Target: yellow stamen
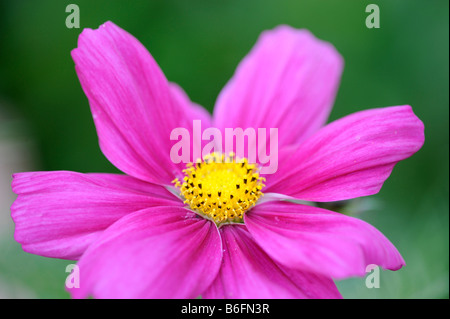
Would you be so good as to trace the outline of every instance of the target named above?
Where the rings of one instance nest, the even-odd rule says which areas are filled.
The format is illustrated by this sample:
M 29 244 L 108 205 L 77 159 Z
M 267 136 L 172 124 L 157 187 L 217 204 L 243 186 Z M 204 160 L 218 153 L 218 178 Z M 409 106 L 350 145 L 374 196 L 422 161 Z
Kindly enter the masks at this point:
M 237 160 L 234 153 L 230 152 L 227 156 L 223 154 L 215 153 L 210 154 L 204 157 L 203 161 L 199 159 L 194 163 L 187 164 L 187 168 L 183 171 L 185 174 L 183 181 L 176 179 L 172 182 L 180 191 L 185 203 L 193 210 L 204 217 L 214 221 L 218 225 L 230 223 L 243 223 L 243 217 L 245 212 L 255 205 L 257 201 L 263 194 L 261 191 L 264 186 L 263 182 L 265 179 L 259 176 L 257 164 L 249 164 L 246 158 Z

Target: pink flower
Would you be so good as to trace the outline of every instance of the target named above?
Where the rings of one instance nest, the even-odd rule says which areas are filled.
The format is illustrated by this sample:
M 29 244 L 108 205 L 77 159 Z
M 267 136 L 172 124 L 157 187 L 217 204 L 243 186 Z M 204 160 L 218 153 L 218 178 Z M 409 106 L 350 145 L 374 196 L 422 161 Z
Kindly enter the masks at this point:
M 27 252 L 48 257 L 77 260 L 80 268 L 80 287 L 69 290 L 73 297 L 124 298 L 251 298 L 341 298 L 333 280 L 353 276 L 364 276 L 366 265 L 375 264 L 392 271 L 401 268 L 405 261 L 391 242 L 375 228 L 361 220 L 312 206 L 282 201 L 291 198 L 315 202 L 337 201 L 376 194 L 397 163 L 418 151 L 424 142 L 424 126 L 407 105 L 361 111 L 324 126 L 333 103 L 343 65 L 341 57 L 331 45 L 318 40 L 308 32 L 283 26 L 264 32 L 251 52 L 242 62 L 231 80 L 220 94 L 212 117 L 202 108 L 192 103 L 179 87 L 168 82 L 148 51 L 133 37 L 109 21 L 97 30 L 85 29 L 79 37 L 78 47 L 72 52 L 76 70 L 91 107 L 102 151 L 113 164 L 127 175 L 105 174 L 85 174 L 63 171 L 18 173 L 13 176 L 12 189 L 18 196 L 11 209 L 16 228 L 15 238 Z M 194 119 L 201 119 L 204 127 L 279 128 L 279 165 L 277 173 L 262 177 L 250 162 L 232 162 L 233 174 L 231 178 L 221 169 L 220 162 L 195 164 L 184 171 L 184 164 L 174 164 L 170 158 L 170 131 L 177 127 L 192 129 Z M 213 214 L 203 199 L 208 197 L 215 209 Z M 217 213 L 225 219 L 217 223 Z

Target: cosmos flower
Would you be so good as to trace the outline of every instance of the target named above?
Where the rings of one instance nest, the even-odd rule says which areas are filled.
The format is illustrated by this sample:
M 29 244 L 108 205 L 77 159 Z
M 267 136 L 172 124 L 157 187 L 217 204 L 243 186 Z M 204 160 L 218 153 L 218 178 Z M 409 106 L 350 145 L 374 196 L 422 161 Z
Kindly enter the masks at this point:
M 181 88 L 169 82 L 148 52 L 134 37 L 108 21 L 97 30 L 85 29 L 80 35 L 77 48 L 72 51 L 76 71 L 90 104 L 102 151 L 109 161 L 126 174 L 85 174 L 66 171 L 17 173 L 13 175 L 12 189 L 18 196 L 11 209 L 15 226 L 15 238 L 27 252 L 48 257 L 77 260 L 80 271 L 80 287 L 69 289 L 72 297 L 121 298 L 239 298 L 341 298 L 333 280 L 365 275 L 366 265 L 375 264 L 392 271 L 401 268 L 405 261 L 391 242 L 375 228 L 362 220 L 313 206 L 290 201 L 329 202 L 350 199 L 377 193 L 397 162 L 409 157 L 420 149 L 424 141 L 424 126 L 407 105 L 361 111 L 326 125 L 342 72 L 343 61 L 333 46 L 317 39 L 307 31 L 283 26 L 264 32 L 219 96 L 212 116 L 199 106 L 191 102 Z M 258 164 L 230 154 L 211 154 L 189 165 L 175 164 L 170 157 L 170 131 L 179 126 L 192 131 L 193 120 L 201 120 L 205 127 L 279 128 L 278 170 L 273 174 L 261 176 Z

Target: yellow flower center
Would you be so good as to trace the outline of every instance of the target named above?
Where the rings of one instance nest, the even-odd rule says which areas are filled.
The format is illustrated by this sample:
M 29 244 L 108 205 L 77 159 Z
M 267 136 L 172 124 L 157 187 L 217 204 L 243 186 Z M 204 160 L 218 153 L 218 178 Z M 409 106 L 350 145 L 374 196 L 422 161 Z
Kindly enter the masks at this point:
M 196 163 L 188 163 L 187 168 L 183 171 L 185 175 L 181 183 L 177 178 L 173 182 L 180 191 L 185 203 L 189 205 L 191 209 L 206 218 L 214 221 L 218 226 L 229 223 L 243 223 L 243 217 L 245 212 L 255 205 L 257 201 L 263 194 L 261 190 L 265 185 L 263 184 L 264 178 L 259 176 L 257 164 L 249 164 L 246 158 L 237 160 L 233 152 L 226 156 L 222 154 L 213 153 L 204 157 L 203 161 L 199 159 Z

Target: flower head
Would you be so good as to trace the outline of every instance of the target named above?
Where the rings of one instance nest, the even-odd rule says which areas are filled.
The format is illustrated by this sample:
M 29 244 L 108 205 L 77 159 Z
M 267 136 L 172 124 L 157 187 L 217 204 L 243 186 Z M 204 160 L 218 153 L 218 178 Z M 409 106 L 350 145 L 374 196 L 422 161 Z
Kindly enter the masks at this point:
M 257 165 L 248 163 L 246 158 L 237 161 L 233 153 L 227 155 L 213 153 L 200 160 L 196 164 L 188 163 L 188 168 L 184 170 L 186 175 L 182 184 L 177 178 L 174 181 L 176 187 L 180 189 L 181 195 L 192 210 L 197 212 L 203 216 L 212 220 L 219 226 L 225 223 L 243 223 L 243 216 L 246 211 L 254 206 L 259 198 L 263 195 L 261 191 L 264 185 L 263 183 L 264 178 L 260 177 L 257 171 Z
M 11 209 L 16 226 L 15 238 L 27 252 L 49 257 L 78 260 L 81 275 L 80 288 L 69 289 L 73 297 L 124 298 L 193 298 L 200 295 L 205 298 L 340 298 L 333 279 L 364 275 L 367 264 L 375 264 L 396 271 L 404 265 L 403 258 L 391 242 L 375 228 L 361 220 L 313 206 L 291 201 L 330 202 L 377 194 L 397 162 L 410 156 L 420 149 L 424 141 L 424 127 L 408 105 L 362 111 L 325 125 L 332 106 L 342 71 L 342 58 L 330 44 L 320 41 L 307 31 L 283 26 L 264 32 L 219 96 L 212 116 L 191 101 L 179 87 L 168 82 L 148 51 L 134 37 L 108 21 L 97 30 L 85 29 L 79 37 L 78 46 L 72 53 L 77 73 L 90 104 L 102 151 L 109 160 L 125 174 L 84 174 L 66 171 L 14 173 L 12 188 L 18 196 Z M 214 127 L 223 133 L 228 128 L 278 129 L 278 169 L 272 174 L 262 173 L 263 161 L 238 156 L 233 152 L 209 152 L 185 165 L 171 160 L 171 130 L 182 127 L 191 134 L 198 119 L 206 127 Z M 258 154 L 263 154 L 271 138 L 267 137 L 261 143 L 249 142 Z M 205 144 L 201 139 L 192 149 L 193 153 Z

